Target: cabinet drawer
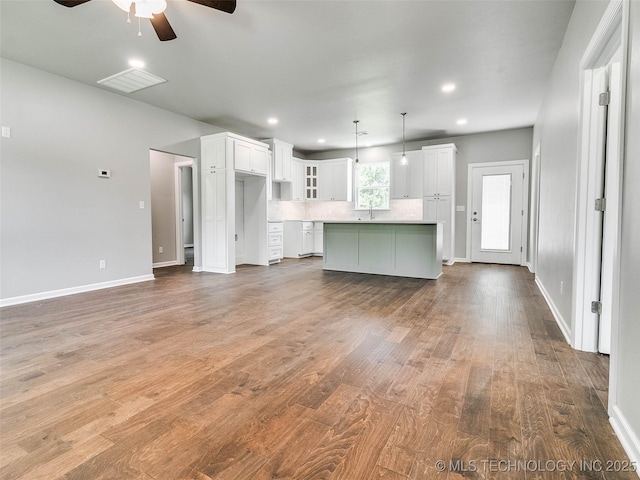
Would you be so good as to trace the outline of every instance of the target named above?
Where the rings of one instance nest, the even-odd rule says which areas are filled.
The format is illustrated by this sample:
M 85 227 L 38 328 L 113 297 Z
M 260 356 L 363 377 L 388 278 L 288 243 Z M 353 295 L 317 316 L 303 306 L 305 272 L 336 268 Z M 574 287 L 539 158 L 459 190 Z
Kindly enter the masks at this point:
M 280 233 L 270 233 L 268 236 L 268 243 L 269 247 L 278 246 L 282 246 L 282 234 Z
M 268 225 L 268 232 L 270 233 L 279 232 L 283 232 L 283 223 L 279 222 L 269 222 Z
M 270 247 L 269 250 L 269 260 L 274 260 L 283 258 L 283 251 L 281 246 L 276 246 L 278 247 Z

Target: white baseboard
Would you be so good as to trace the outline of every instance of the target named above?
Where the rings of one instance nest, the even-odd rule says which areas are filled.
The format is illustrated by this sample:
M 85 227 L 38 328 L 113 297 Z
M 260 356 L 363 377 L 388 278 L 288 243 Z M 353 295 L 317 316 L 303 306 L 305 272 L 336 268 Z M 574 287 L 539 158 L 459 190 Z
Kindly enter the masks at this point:
M 185 249 L 186 248 L 190 248 L 194 247 L 194 244 L 192 243 L 188 244 L 184 244 Z
M 640 464 L 640 441 L 637 434 L 633 430 L 617 405 L 613 406 L 610 418 L 610 422 L 615 432 L 630 460 L 632 462 L 637 466 Z M 640 470 L 636 470 L 636 472 L 640 478 Z
M 567 342 L 571 345 L 571 335 L 570 328 L 558 310 L 548 293 L 539 279 L 536 275 L 535 282 L 537 286 L 550 309 L 553 315 L 555 320 L 563 334 Z
M 531 273 L 535 273 L 531 264 L 529 263 L 531 262 L 526 262 L 525 265 L 528 269 L 530 272 Z
M 139 276 L 110 281 L 68 288 L 38 293 L 8 298 L 4 299 L 0 299 L 0 307 L 15 305 L 76 294 L 81 293 L 109 288 L 147 281 L 154 280 L 154 274 Z
M 173 260 L 173 261 L 160 262 L 152 264 L 152 268 L 159 268 L 173 266 L 179 265 L 178 261 L 177 260 Z
M 198 273 L 203 272 L 203 271 L 202 267 L 198 266 L 194 266 L 192 270 L 193 272 Z
M 471 260 L 467 258 L 455 258 L 454 263 L 456 262 L 463 263 L 471 263 Z
M 235 265 L 233 270 L 226 270 L 214 268 L 202 267 L 201 270 L 203 272 L 213 273 L 226 274 L 232 274 L 236 273 L 235 269 Z

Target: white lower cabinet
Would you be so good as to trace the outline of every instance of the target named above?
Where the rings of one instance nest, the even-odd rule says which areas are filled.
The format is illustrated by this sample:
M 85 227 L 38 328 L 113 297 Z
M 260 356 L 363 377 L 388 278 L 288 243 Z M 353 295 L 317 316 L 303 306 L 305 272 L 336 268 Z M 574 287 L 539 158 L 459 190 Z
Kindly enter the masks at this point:
M 313 255 L 316 256 L 323 256 L 324 244 L 323 232 L 324 226 L 323 222 L 314 222 L 314 230 L 313 228 L 314 236 L 313 235 L 314 240 Z
M 269 263 L 279 263 L 283 257 L 283 222 L 269 222 L 268 227 L 268 255 Z
M 202 177 L 203 190 L 202 201 L 203 269 L 210 272 L 228 273 L 234 270 L 229 254 L 229 238 L 230 233 L 228 222 L 229 214 L 227 200 L 228 182 L 226 169 L 221 169 L 216 171 L 204 173 Z
M 442 224 L 443 237 L 442 256 L 443 261 L 447 263 L 453 263 L 455 247 L 454 244 L 454 229 L 453 220 L 454 216 L 452 200 L 450 196 L 431 196 L 427 197 L 423 197 L 423 220 L 429 222 L 438 222 Z
M 312 255 L 314 252 L 314 233 L 313 226 L 314 222 L 310 221 L 284 221 L 284 258 L 299 258 Z

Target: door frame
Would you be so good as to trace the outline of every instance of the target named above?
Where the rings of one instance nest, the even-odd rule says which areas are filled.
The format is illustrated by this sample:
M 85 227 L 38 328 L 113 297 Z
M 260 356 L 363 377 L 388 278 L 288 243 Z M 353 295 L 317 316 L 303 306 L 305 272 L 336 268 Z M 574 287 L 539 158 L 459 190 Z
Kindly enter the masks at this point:
M 524 177 L 523 181 L 522 202 L 523 211 L 521 227 L 522 249 L 519 266 L 526 266 L 526 262 L 528 247 L 528 232 L 529 200 L 529 159 L 517 160 L 473 163 L 468 164 L 467 181 L 467 219 L 466 228 L 467 232 L 466 245 L 466 257 L 471 262 L 472 238 L 472 229 L 470 228 L 472 219 L 473 171 L 474 168 L 492 167 L 504 167 L 518 165 L 523 166 Z
M 195 167 L 195 161 L 193 159 L 174 163 L 174 178 L 175 186 L 174 190 L 175 194 L 175 216 L 176 226 L 175 230 L 176 236 L 176 259 L 178 265 L 184 265 L 185 261 L 184 250 L 184 239 L 182 219 L 183 202 L 182 201 L 182 168 L 191 168 L 192 172 L 192 196 L 194 232 L 193 236 L 194 244 L 194 252 L 197 240 L 195 229 L 196 184 L 197 183 Z
M 539 202 L 540 182 L 541 160 L 541 145 L 539 142 L 534 151 L 531 168 L 531 193 L 529 209 L 530 213 L 529 222 L 530 220 L 529 231 L 529 251 L 527 257 L 527 264 L 531 273 L 535 273 L 537 269 L 539 226 Z
M 576 349 L 593 352 L 598 352 L 598 329 L 599 319 L 594 321 L 593 315 L 587 307 L 594 299 L 591 293 L 594 289 L 595 278 L 585 280 L 585 270 L 592 270 L 594 266 L 588 263 L 594 256 L 596 245 L 592 233 L 594 212 L 591 181 L 588 174 L 594 167 L 594 158 L 590 133 L 593 107 L 593 99 L 586 92 L 591 89 L 591 81 L 594 69 L 608 64 L 618 49 L 612 47 L 617 37 L 622 45 L 626 27 L 622 21 L 623 0 L 611 0 L 583 55 L 580 65 L 581 85 L 580 137 L 578 147 L 575 230 L 574 235 L 573 286 L 571 329 L 571 346 Z M 608 227 L 614 231 L 613 240 L 615 251 L 613 261 L 612 277 L 610 281 L 614 282 L 611 350 L 612 356 L 610 371 L 614 372 L 613 366 L 617 327 L 616 319 L 619 300 L 616 286 L 619 278 L 620 262 L 619 258 L 622 170 L 620 167 L 618 177 L 607 180 L 613 182 L 618 195 L 607 199 L 608 204 L 615 202 L 618 218 L 612 218 Z M 621 76 L 620 109 L 619 116 L 620 122 L 624 120 L 625 90 L 625 65 L 626 45 L 623 45 L 623 58 Z M 620 129 L 616 138 L 606 138 L 617 144 L 619 153 L 623 151 L 624 141 L 624 129 Z M 610 393 L 614 392 L 615 379 L 610 375 Z M 610 405 L 614 403 L 610 395 Z M 598 292 L 600 282 L 598 277 Z

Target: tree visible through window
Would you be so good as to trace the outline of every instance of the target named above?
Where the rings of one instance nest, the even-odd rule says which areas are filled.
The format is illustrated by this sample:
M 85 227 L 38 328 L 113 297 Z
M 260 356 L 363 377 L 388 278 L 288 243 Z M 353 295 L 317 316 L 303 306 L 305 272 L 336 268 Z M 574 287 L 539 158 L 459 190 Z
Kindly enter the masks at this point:
M 359 209 L 389 209 L 389 202 L 390 166 L 388 162 L 380 162 L 378 163 L 360 163 L 356 171 L 356 208 Z

